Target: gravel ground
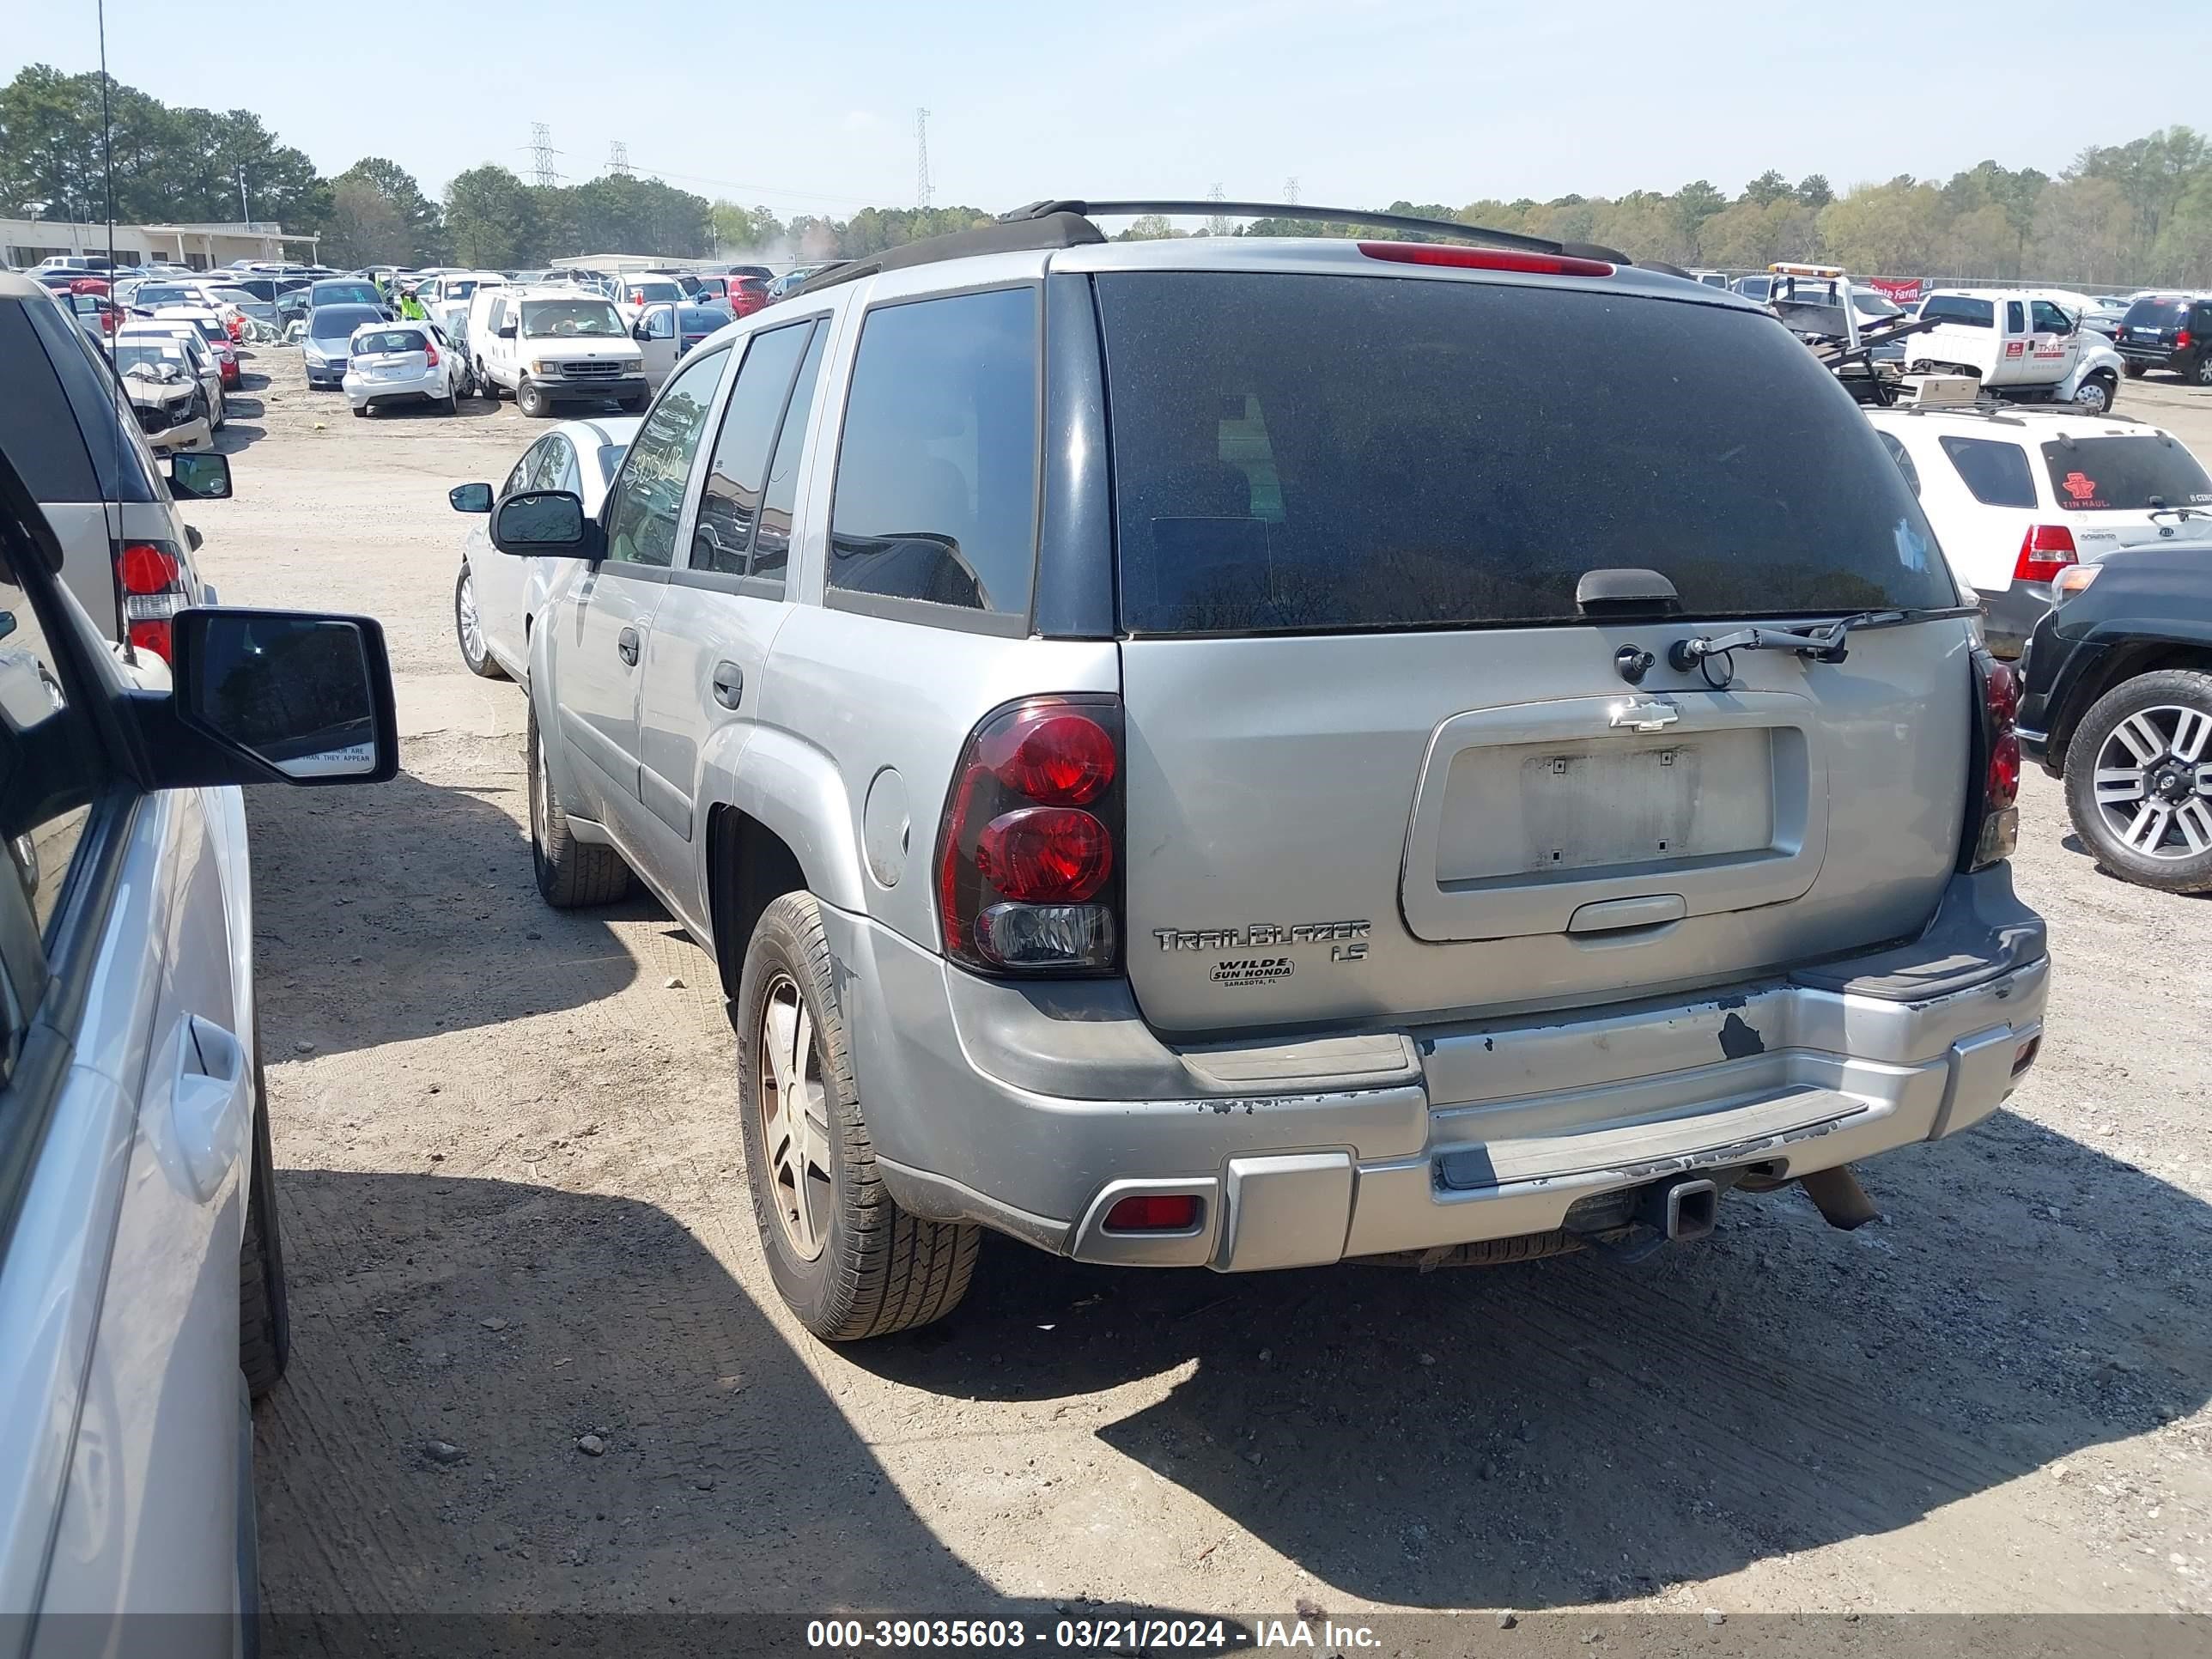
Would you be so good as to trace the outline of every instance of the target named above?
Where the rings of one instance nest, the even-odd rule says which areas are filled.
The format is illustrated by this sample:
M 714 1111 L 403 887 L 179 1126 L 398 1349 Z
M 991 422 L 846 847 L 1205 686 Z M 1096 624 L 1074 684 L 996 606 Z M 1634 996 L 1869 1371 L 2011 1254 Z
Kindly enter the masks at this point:
M 2206 1146 L 2212 908 L 2106 878 L 2071 840 L 2056 787 L 2030 777 L 2018 878 L 2051 921 L 2057 963 L 2044 1060 L 2008 1109 L 1968 1136 L 1881 1158 L 1862 1171 L 1886 1218 L 1854 1235 L 1830 1231 L 1796 1194 L 1730 1200 L 1712 1240 L 1628 1268 L 1584 1257 L 1480 1273 L 1103 1273 L 993 1241 L 964 1310 L 915 1336 L 833 1352 L 799 1331 L 769 1288 L 741 1183 L 731 1038 L 708 960 L 651 904 L 562 916 L 540 905 L 529 878 L 517 690 L 460 669 L 450 612 L 461 525 L 443 501 L 451 483 L 500 477 L 535 429 L 507 405 L 354 422 L 336 394 L 304 392 L 295 353 L 264 349 L 249 367 L 274 382 L 236 401 L 237 499 L 192 509 L 227 600 L 365 610 L 387 626 L 406 732 L 404 775 L 383 789 L 253 793 L 258 943 L 295 1336 L 292 1370 L 256 1425 L 265 1605 L 275 1613 L 883 1608 L 956 1614 L 1087 1598 L 1222 1611 L 1372 1607 L 1888 1612 L 2212 1611 L 2212 1153 Z M 2130 384 L 2122 401 L 2212 453 L 2212 397 L 2155 381 Z

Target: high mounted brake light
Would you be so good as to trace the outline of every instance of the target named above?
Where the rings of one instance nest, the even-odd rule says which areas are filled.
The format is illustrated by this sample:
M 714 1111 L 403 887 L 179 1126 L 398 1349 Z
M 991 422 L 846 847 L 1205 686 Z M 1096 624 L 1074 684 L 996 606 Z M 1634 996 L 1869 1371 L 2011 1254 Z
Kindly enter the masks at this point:
M 1369 258 L 1411 264 L 1504 270 L 1533 274 L 1611 276 L 1617 268 L 1610 263 L 1567 255 L 1530 252 L 1517 250 L 1454 246 L 1411 242 L 1363 241 L 1357 243 L 1359 251 Z

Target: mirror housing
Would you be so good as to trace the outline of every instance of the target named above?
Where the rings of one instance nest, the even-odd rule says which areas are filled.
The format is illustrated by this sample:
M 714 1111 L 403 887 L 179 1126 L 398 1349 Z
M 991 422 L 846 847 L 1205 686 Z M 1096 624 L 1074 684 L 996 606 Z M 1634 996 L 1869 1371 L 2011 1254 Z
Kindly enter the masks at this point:
M 502 339 L 514 339 L 518 334 L 518 325 L 512 322 L 503 324 L 495 331 L 496 337 Z
M 371 617 L 196 606 L 172 615 L 171 691 L 131 691 L 127 697 L 143 741 L 145 770 L 154 788 L 191 787 L 283 781 L 309 787 L 389 781 L 399 770 L 398 738 L 389 661 L 381 626 Z
M 484 483 L 472 483 L 454 486 L 448 493 L 449 504 L 455 512 L 465 514 L 488 514 L 492 510 L 493 496 L 491 485 Z
M 515 556 L 580 558 L 596 562 L 605 556 L 602 526 L 585 514 L 580 498 L 570 492 L 556 490 L 520 490 L 496 503 L 489 532 L 493 544 L 501 552 Z
M 173 497 L 198 501 L 229 499 L 234 492 L 229 456 L 211 450 L 173 453 L 169 459 L 169 483 Z

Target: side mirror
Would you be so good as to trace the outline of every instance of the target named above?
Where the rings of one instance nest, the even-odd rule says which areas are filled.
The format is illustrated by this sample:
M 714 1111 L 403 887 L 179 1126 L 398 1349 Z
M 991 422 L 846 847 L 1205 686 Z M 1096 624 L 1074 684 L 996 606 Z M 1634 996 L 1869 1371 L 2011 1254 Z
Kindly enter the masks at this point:
M 212 451 L 175 453 L 170 458 L 170 485 L 173 496 L 191 500 L 222 500 L 231 498 L 233 489 L 229 456 Z
M 499 502 L 493 513 L 489 535 L 495 547 L 501 552 L 520 556 L 575 557 L 596 562 L 605 554 L 601 527 L 585 514 L 580 499 L 573 493 L 556 490 L 519 491 Z
M 641 319 L 631 330 L 632 338 L 641 342 L 649 340 L 652 337 L 648 331 L 647 324 Z
M 518 337 L 518 326 L 515 323 L 508 322 L 501 325 L 495 331 L 496 337 L 504 339 L 513 339 Z
M 381 628 L 374 619 L 310 613 L 193 607 L 173 614 L 172 696 L 138 698 L 149 723 L 166 718 L 169 729 L 149 731 L 149 746 L 167 787 L 189 781 L 244 783 L 280 779 L 305 785 L 382 781 L 398 772 L 398 739 L 388 659 Z
M 489 514 L 493 502 L 492 487 L 487 483 L 472 483 L 457 486 L 449 490 L 449 503 L 455 512 L 465 514 Z

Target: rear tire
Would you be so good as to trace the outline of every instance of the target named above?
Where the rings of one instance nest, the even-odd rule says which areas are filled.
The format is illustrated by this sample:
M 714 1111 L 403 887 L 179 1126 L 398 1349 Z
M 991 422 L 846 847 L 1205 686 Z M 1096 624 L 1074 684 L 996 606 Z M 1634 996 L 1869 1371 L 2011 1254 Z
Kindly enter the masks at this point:
M 571 833 L 566 815 L 551 787 L 533 699 L 527 716 L 526 757 L 532 861 L 536 881 L 542 897 L 553 908 L 564 909 L 609 904 L 627 896 L 632 872 L 612 846 L 582 842 Z
M 352 407 L 351 412 L 357 418 L 368 418 L 370 412 L 371 406 L 366 404 Z
M 2132 380 L 2142 378 L 2147 372 L 2146 366 L 2133 361 L 2124 362 L 2123 372 L 2126 378 Z
M 549 417 L 553 411 L 550 401 L 536 384 L 526 376 L 519 381 L 515 395 L 519 410 L 526 417 L 538 419 Z
M 650 395 L 647 394 L 626 398 L 619 400 L 619 405 L 626 414 L 641 415 L 646 411 L 650 404 Z
M 2193 379 L 2198 386 L 2212 386 L 2212 352 L 2199 356 L 2194 368 Z
M 2191 854 L 2178 811 L 2170 820 L 2141 820 L 2140 811 L 2152 805 L 2158 776 L 2166 770 L 2196 772 L 2198 766 L 2212 764 L 2212 748 L 2185 715 L 2212 724 L 2212 674 L 2169 669 L 2138 676 L 2106 692 L 2085 713 L 2068 744 L 2063 783 L 2069 816 L 2082 842 L 2108 872 L 2132 883 L 2170 893 L 2212 892 L 2212 844 Z M 2172 767 L 2162 758 L 2142 763 L 2142 752 L 2156 745 L 2118 735 L 2124 725 L 2133 732 L 2196 737 L 2199 750 L 2193 761 Z M 2212 843 L 2212 801 L 2199 791 L 2177 802 L 2200 838 Z M 2141 772 L 2141 796 L 2100 803 L 2098 778 L 2100 769 L 2111 769 L 2110 788 L 2134 787 L 2125 774 Z M 2140 849 L 2124 838 L 2129 827 L 2140 820 L 2151 831 L 2151 849 Z
M 829 1342 L 865 1340 L 926 1325 L 953 1311 L 968 1291 L 980 1247 L 979 1227 L 917 1218 L 902 1211 L 881 1183 L 851 1061 L 851 1049 L 817 901 L 809 893 L 792 891 L 769 903 L 746 949 L 737 997 L 738 1107 L 749 1192 L 772 1278 L 782 1299 L 810 1332 Z
M 240 1260 L 240 1366 L 252 1399 L 264 1396 L 286 1371 L 289 1352 L 289 1297 L 282 1259 L 272 1153 L 257 1010 L 254 1061 L 254 1122 L 246 1224 Z
M 455 584 L 454 603 L 457 640 L 465 665 L 477 677 L 497 679 L 507 678 L 495 659 L 491 657 L 483 638 L 475 603 L 471 572 L 465 559 Z

